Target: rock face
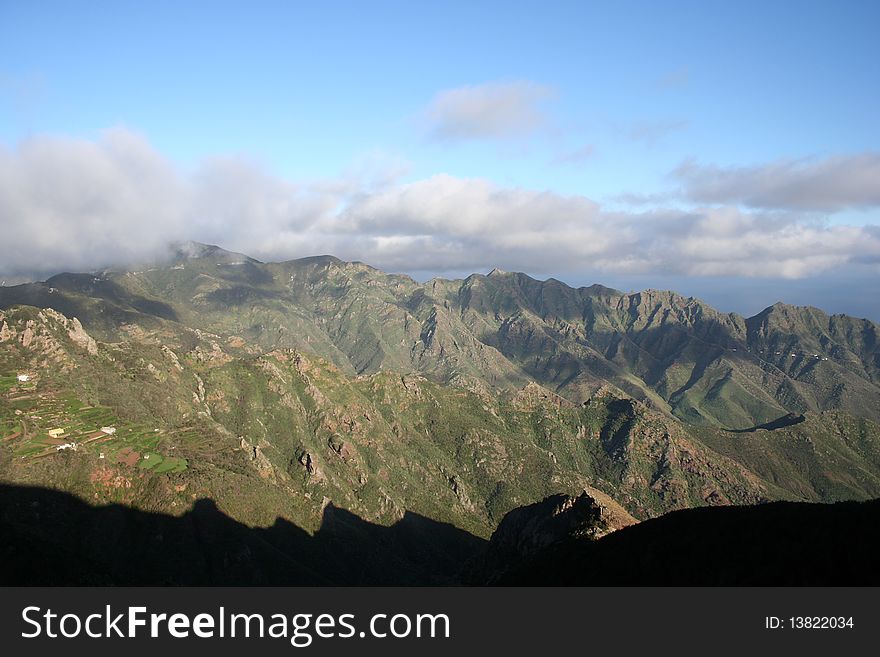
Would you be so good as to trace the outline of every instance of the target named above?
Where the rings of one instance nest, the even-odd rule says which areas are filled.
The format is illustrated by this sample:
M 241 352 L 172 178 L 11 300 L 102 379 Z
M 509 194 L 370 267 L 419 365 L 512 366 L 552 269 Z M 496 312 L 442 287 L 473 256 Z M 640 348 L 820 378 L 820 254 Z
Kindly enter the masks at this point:
M 0 313 L 0 342 L 5 342 L 13 338 L 15 334 L 10 328 L 5 319 L 5 314 Z
M 504 517 L 491 538 L 484 563 L 475 578 L 490 583 L 526 559 L 551 546 L 572 538 L 597 539 L 625 526 L 634 524 L 635 520 L 620 507 L 602 503 L 589 493 L 585 491 L 575 497 L 563 494 L 552 495 L 537 503 L 515 509 Z
M 96 341 L 86 332 L 78 319 L 74 317 L 71 321 L 71 326 L 68 332 L 70 339 L 76 344 L 87 351 L 88 355 L 97 355 L 98 351 Z
M 275 472 L 274 468 L 269 460 L 265 455 L 260 447 L 252 444 L 243 437 L 240 437 L 240 446 L 247 456 L 247 457 L 255 466 L 261 478 L 275 480 Z

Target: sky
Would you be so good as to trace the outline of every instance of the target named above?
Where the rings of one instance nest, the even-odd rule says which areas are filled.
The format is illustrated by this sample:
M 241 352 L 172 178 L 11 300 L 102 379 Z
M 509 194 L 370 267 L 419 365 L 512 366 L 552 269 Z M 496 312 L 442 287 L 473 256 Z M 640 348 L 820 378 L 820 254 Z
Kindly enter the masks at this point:
M 417 277 L 458 276 L 499 267 L 579 285 L 597 282 L 627 290 L 662 287 L 701 297 L 721 309 L 751 314 L 778 300 L 880 320 L 880 39 L 880 2 L 442 2 L 30 2 L 3 0 L 0 4 L 0 279 L 10 282 L 71 270 L 91 270 L 137 262 L 163 252 L 169 241 L 193 238 L 270 261 L 328 253 Z

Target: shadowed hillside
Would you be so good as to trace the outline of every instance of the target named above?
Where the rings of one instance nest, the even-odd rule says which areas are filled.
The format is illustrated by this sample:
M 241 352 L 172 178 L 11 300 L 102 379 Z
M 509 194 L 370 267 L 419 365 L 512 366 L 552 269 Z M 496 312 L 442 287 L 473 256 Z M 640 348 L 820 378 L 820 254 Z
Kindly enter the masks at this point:
M 391 527 L 372 524 L 351 513 L 330 505 L 324 511 L 321 527 L 314 535 L 279 517 L 271 527 L 253 529 L 228 517 L 210 499 L 197 500 L 191 510 L 180 516 L 143 512 L 121 505 L 93 507 L 68 494 L 41 488 L 0 485 L 0 582 L 4 585 L 443 585 L 459 582 L 461 568 L 484 549 L 485 541 L 448 525 L 409 513 Z
M 182 516 L 143 512 L 121 505 L 93 507 L 68 494 L 40 488 L 0 485 L 0 585 L 448 585 L 452 584 L 591 585 L 878 585 L 880 576 L 875 557 L 880 546 L 880 501 L 828 505 L 788 503 L 678 511 L 606 534 L 631 520 L 601 509 L 586 495 L 568 505 L 562 495 L 511 512 L 490 543 L 452 527 L 411 513 L 389 528 L 369 523 L 344 510 L 327 506 L 320 529 L 312 535 L 281 518 L 268 528 L 252 528 L 232 520 L 209 500 L 199 500 Z M 489 569 L 478 565 L 488 556 Z
M 497 578 L 496 583 L 506 585 L 544 585 L 601 586 L 605 585 L 700 586 L 877 586 L 880 582 L 877 554 L 880 549 L 880 499 L 867 502 L 845 502 L 829 505 L 779 502 L 759 506 L 704 508 L 678 511 L 622 529 L 596 541 L 573 536 L 511 565 L 507 573 Z

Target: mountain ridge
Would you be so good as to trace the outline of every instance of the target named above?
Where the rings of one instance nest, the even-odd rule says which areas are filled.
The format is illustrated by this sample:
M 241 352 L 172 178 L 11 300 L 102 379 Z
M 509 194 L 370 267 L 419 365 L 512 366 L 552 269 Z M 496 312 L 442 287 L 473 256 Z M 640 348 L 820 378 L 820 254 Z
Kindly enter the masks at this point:
M 688 422 L 741 429 L 766 423 L 788 414 L 839 408 L 880 420 L 880 351 L 877 325 L 867 320 L 778 303 L 751 317 L 721 312 L 696 298 L 653 289 L 628 294 L 596 284 L 575 289 L 553 278 L 541 281 L 524 274 L 492 270 L 491 275 L 473 274 L 463 279 L 432 279 L 422 284 L 403 274 L 387 274 L 364 263 L 343 261 L 332 256 L 315 256 L 276 263 L 264 263 L 209 245 L 193 245 L 182 264 L 94 276 L 63 274 L 38 283 L 0 289 L 0 308 L 19 303 L 60 309 L 80 317 L 86 327 L 111 336 L 117 326 L 133 318 L 176 321 L 224 334 L 236 334 L 267 347 L 290 346 L 327 358 L 355 375 L 385 369 L 420 372 L 445 383 L 456 382 L 473 387 L 519 387 L 531 379 L 577 402 L 608 383 Z

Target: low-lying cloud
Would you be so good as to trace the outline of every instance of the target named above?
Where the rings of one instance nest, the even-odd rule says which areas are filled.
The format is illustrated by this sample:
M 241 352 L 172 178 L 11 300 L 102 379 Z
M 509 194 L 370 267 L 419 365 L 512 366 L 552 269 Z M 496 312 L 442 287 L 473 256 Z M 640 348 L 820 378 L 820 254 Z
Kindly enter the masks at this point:
M 764 165 L 747 167 L 721 167 L 687 162 L 673 172 L 673 176 L 681 183 L 684 194 L 691 200 L 702 203 L 737 204 L 753 208 L 825 212 L 880 207 L 880 152 L 868 152 L 859 154 L 804 160 L 783 160 Z
M 874 226 L 830 225 L 794 212 L 745 211 L 732 206 L 682 209 L 654 207 L 641 212 L 614 212 L 583 196 L 500 186 L 487 180 L 438 175 L 406 184 L 363 173 L 305 184 L 284 180 L 248 162 L 230 158 L 211 158 L 192 172 L 181 172 L 140 136 L 115 128 L 94 141 L 40 137 L 0 152 L 0 273 L 4 278 L 23 273 L 54 273 L 65 270 L 87 271 L 149 259 L 163 252 L 170 241 L 192 239 L 216 244 L 269 261 L 327 253 L 397 271 L 484 271 L 494 266 L 538 274 L 578 276 L 583 271 L 642 274 L 800 278 L 846 266 L 877 267 L 880 262 L 880 229 Z

